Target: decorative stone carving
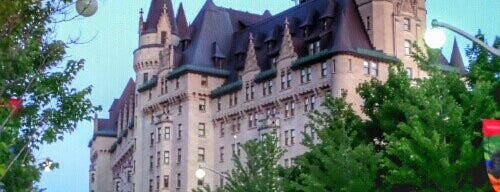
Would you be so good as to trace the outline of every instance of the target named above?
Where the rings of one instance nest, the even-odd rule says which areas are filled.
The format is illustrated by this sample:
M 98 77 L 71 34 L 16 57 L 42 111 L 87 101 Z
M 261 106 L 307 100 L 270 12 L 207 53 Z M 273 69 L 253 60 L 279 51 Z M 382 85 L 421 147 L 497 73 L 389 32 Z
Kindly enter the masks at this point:
M 249 42 L 247 52 L 247 57 L 246 57 L 244 74 L 248 73 L 249 72 L 261 70 L 257 64 L 257 59 L 254 46 L 253 38 L 253 34 L 251 32 L 249 35 Z
M 280 61 L 284 59 L 290 58 L 297 57 L 297 54 L 295 53 L 292 39 L 289 27 L 289 23 L 288 18 L 286 18 L 284 24 L 285 25 L 284 30 L 284 34 L 283 38 L 279 55 L 279 59 Z

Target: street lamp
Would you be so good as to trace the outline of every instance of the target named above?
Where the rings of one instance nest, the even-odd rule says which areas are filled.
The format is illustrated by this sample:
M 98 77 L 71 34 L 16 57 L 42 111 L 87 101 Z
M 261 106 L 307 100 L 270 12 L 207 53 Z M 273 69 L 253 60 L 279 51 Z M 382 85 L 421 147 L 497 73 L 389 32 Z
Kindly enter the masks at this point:
M 220 172 L 217 171 L 213 169 L 206 167 L 200 165 L 198 169 L 196 170 L 195 175 L 198 179 L 203 179 L 206 175 L 205 169 L 206 170 L 208 170 L 224 178 L 226 178 L 226 176 Z
M 425 35 L 424 38 L 425 42 L 429 47 L 434 48 L 439 48 L 443 46 L 444 44 L 445 38 L 444 33 L 440 30 L 434 30 L 438 27 L 440 27 L 448 29 L 463 36 L 468 39 L 479 45 L 488 51 L 496 56 L 500 56 L 500 50 L 489 46 L 480 40 L 462 30 L 443 22 L 439 22 L 435 19 L 431 22 L 433 29 L 428 30 Z
M 85 17 L 89 17 L 95 14 L 97 10 L 98 6 L 97 0 L 77 0 L 75 6 L 78 13 L 79 14 Z

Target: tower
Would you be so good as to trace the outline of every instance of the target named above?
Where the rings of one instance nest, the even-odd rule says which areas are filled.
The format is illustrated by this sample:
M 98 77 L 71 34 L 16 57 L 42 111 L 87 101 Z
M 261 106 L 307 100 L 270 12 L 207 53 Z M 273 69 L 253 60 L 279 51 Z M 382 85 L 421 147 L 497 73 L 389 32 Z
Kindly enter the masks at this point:
M 425 72 L 421 72 L 411 57 L 413 50 L 412 43 L 416 42 L 419 47 L 424 48 L 423 38 L 426 28 L 426 4 L 425 0 L 391 0 L 387 1 L 377 0 L 356 0 L 359 12 L 371 41 L 375 48 L 382 51 L 387 54 L 395 56 L 401 60 L 405 65 L 406 70 L 409 72 L 412 78 L 426 77 Z

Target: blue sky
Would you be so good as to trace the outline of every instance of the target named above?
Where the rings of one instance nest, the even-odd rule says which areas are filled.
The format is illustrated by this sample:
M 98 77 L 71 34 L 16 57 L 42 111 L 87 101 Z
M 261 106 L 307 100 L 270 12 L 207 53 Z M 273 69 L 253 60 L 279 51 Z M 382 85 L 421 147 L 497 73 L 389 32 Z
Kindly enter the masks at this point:
M 119 97 L 129 78 L 135 77 L 132 65 L 132 51 L 137 48 L 138 36 L 137 37 L 139 12 L 141 7 L 147 12 L 151 0 L 98 0 L 99 8 L 94 16 L 87 18 L 81 18 L 59 25 L 57 31 L 57 37 L 62 40 L 79 37 L 82 42 L 92 40 L 84 44 L 71 45 L 67 51 L 70 59 L 86 59 L 85 69 L 77 77 L 73 85 L 79 89 L 89 85 L 93 85 L 93 92 L 90 98 L 94 104 L 101 105 L 104 110 L 99 113 L 99 117 L 107 117 L 107 111 L 115 97 Z M 51 145 L 45 146 L 36 154 L 39 158 L 48 157 L 60 163 L 60 168 L 52 172 L 44 173 L 39 184 L 50 192 L 84 192 L 88 191 L 89 150 L 87 145 L 92 134 L 93 122 L 81 122 L 75 132 L 65 135 L 64 140 Z M 428 24 L 434 18 L 462 29 L 469 33 L 475 34 L 479 28 L 484 32 L 489 43 L 493 41 L 496 35 L 500 35 L 500 0 L 427 0 L 428 18 Z M 214 0 L 216 5 L 261 14 L 268 8 L 273 15 L 293 6 L 294 2 L 287 0 Z M 193 20 L 205 0 L 173 0 L 174 7 L 177 12 L 178 3 L 182 2 L 189 22 Z M 471 43 L 466 39 L 447 31 L 447 41 L 443 50 L 444 55 L 449 58 L 454 37 L 457 36 L 462 55 L 465 56 L 465 46 Z M 465 57 L 464 61 L 468 63 Z

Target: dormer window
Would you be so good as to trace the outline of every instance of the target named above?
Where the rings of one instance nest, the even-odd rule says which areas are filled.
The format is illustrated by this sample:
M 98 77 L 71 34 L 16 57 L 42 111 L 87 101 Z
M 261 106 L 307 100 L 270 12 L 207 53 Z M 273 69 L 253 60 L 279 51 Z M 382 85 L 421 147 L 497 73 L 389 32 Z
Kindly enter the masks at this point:
M 161 44 L 164 45 L 166 43 L 167 39 L 167 32 L 166 31 L 162 31 L 161 34 Z
M 267 46 L 268 52 L 272 51 L 274 46 L 274 42 L 273 41 L 269 41 L 267 44 Z
M 309 43 L 308 46 L 308 54 L 311 55 L 319 52 L 320 50 L 320 45 L 321 47 L 320 41 L 314 41 L 316 42 Z
M 277 57 L 272 57 L 271 59 L 271 63 L 272 67 L 275 67 L 276 68 L 278 61 L 278 57 L 276 56 Z
M 222 67 L 223 60 L 220 58 L 216 58 L 218 57 L 214 58 L 214 64 L 217 68 L 221 69 Z
M 183 40 L 182 39 L 181 44 L 182 48 L 181 46 L 182 51 L 184 51 L 188 48 L 189 44 L 189 40 Z
M 303 36 L 306 37 L 309 35 L 309 27 L 304 27 L 303 30 Z

